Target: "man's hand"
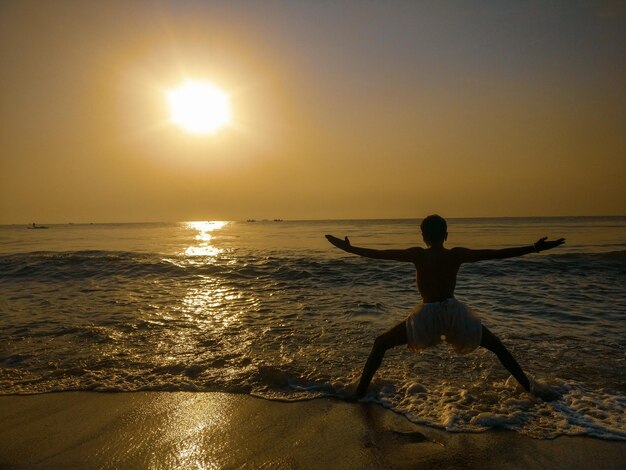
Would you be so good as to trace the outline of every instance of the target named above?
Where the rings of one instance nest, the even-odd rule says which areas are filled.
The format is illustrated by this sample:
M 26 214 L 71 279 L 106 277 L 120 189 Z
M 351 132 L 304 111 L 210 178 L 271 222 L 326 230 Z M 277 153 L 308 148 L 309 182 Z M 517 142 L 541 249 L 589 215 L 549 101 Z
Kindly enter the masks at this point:
M 538 252 L 548 250 L 556 247 L 565 243 L 565 239 L 561 238 L 556 240 L 547 240 L 547 237 L 543 237 L 537 241 L 534 245 L 535 251 Z
M 347 236 L 346 236 L 344 240 L 342 240 L 338 238 L 328 234 L 325 236 L 328 241 L 335 246 L 345 251 L 349 251 L 350 247 L 351 247 L 350 242 Z

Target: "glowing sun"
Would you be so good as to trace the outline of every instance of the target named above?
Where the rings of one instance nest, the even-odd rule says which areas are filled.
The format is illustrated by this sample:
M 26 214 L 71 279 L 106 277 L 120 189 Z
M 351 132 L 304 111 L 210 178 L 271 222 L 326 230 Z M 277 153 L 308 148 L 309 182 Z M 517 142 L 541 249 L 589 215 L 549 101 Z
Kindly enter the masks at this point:
M 167 92 L 167 96 L 170 112 L 170 121 L 191 133 L 198 134 L 212 134 L 230 123 L 232 118 L 229 97 L 225 92 L 208 82 L 187 80 L 179 86 Z

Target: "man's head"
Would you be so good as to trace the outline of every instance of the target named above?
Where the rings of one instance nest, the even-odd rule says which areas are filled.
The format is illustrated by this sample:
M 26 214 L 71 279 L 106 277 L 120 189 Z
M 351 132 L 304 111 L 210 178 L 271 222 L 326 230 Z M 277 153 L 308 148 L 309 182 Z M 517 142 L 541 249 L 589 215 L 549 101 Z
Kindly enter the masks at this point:
M 423 219 L 420 226 L 423 238 L 427 245 L 429 246 L 443 243 L 447 238 L 447 224 L 444 218 L 438 215 L 430 215 Z

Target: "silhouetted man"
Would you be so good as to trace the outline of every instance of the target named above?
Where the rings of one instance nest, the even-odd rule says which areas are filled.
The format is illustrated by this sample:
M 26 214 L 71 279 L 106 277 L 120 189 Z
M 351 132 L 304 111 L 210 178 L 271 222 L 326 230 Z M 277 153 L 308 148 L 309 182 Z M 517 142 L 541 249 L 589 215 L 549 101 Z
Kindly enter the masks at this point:
M 421 222 L 422 237 L 428 248 L 415 247 L 396 250 L 379 250 L 352 246 L 346 236 L 344 241 L 331 235 L 325 235 L 329 242 L 347 252 L 370 258 L 414 263 L 416 269 L 417 285 L 423 301 L 412 312 L 407 319 L 376 338 L 374 345 L 366 363 L 355 394 L 356 399 L 363 397 L 387 350 L 394 347 L 407 344 L 410 349 L 418 351 L 445 341 L 452 345 L 457 353 L 466 354 L 481 346 L 495 353 L 504 366 L 526 390 L 546 400 L 555 400 L 559 395 L 537 383 L 531 383 L 515 359 L 495 335 L 481 323 L 480 319 L 465 305 L 454 298 L 457 275 L 461 264 L 487 260 L 510 258 L 551 249 L 565 243 L 563 238 L 551 241 L 544 237 L 531 245 L 514 248 L 477 250 L 459 247 L 448 249 L 443 246 L 448 237 L 446 220 L 437 215 L 430 215 Z

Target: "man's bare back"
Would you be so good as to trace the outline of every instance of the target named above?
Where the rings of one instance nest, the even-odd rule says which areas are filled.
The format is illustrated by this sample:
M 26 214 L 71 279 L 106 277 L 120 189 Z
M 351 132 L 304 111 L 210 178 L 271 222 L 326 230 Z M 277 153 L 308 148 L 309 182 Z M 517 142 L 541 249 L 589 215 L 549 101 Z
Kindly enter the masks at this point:
M 440 247 L 432 247 L 428 249 L 419 249 L 414 263 L 416 271 L 417 286 L 424 303 L 439 302 L 454 296 L 454 291 L 456 284 L 457 274 L 461 265 L 455 251 Z

